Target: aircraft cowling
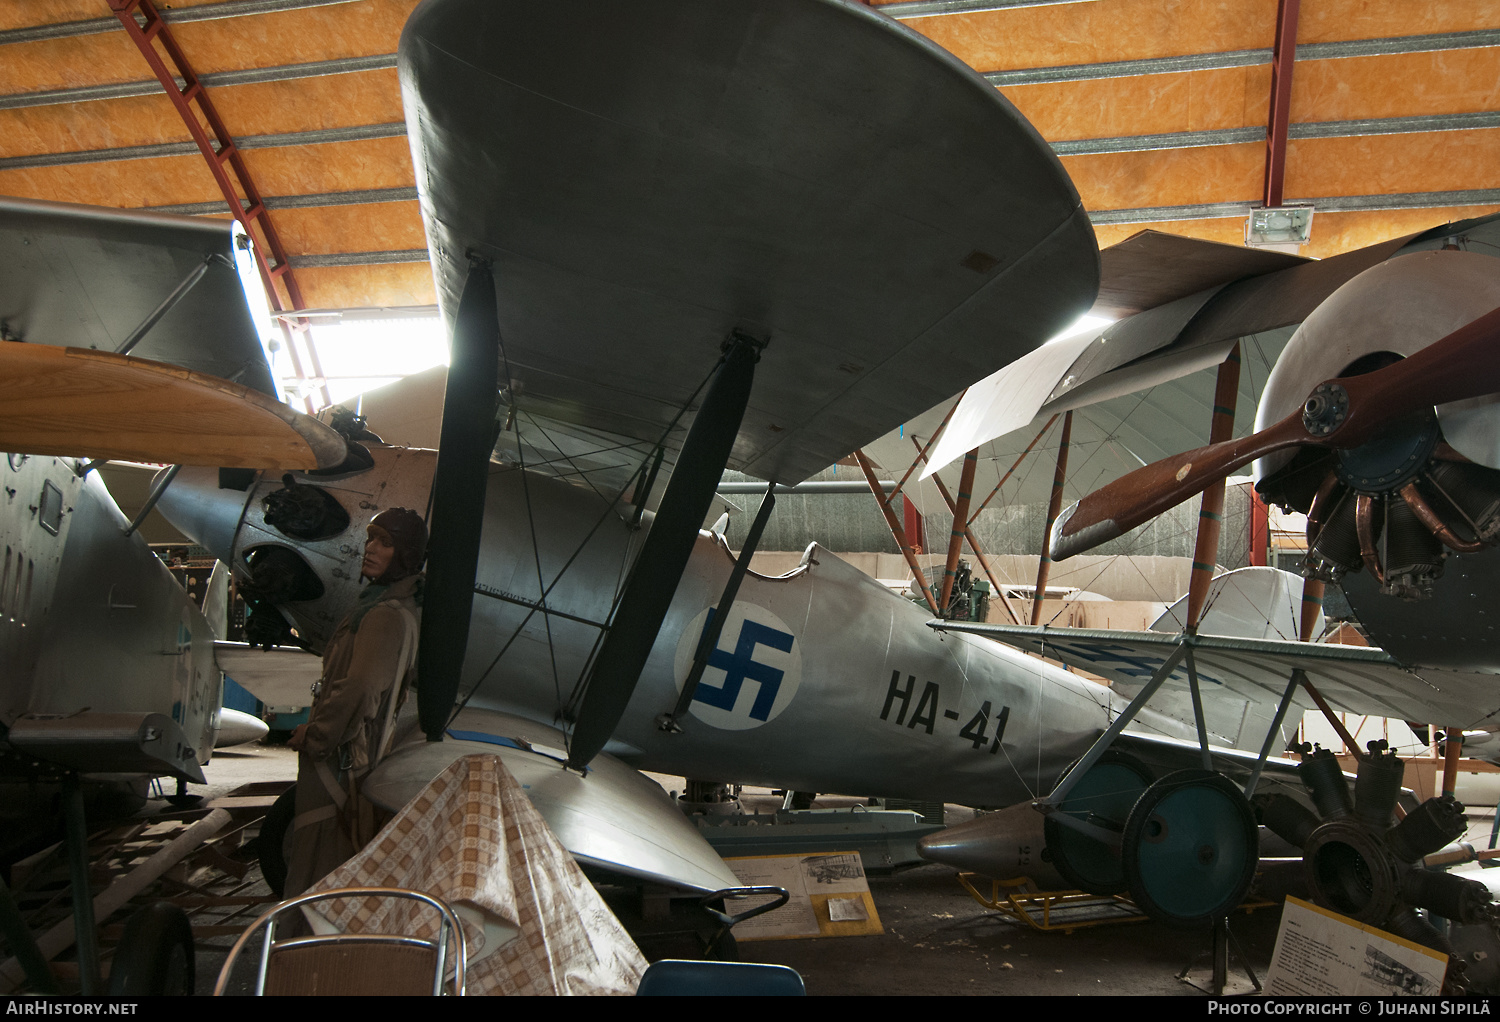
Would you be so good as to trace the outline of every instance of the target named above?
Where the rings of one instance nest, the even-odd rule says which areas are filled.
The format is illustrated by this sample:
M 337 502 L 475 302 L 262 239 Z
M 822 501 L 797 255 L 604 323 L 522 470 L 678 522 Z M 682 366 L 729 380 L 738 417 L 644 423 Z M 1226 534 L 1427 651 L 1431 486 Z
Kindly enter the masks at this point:
M 388 507 L 426 508 L 436 451 L 371 445 L 372 467 L 334 476 L 294 473 L 294 484 L 319 491 L 322 499 L 336 503 L 349 517 L 340 530 L 312 538 L 283 532 L 277 526 L 276 495 L 288 489 L 282 472 L 262 472 L 244 489 L 221 485 L 218 469 L 183 468 L 157 504 L 160 511 L 176 527 L 228 565 L 244 591 L 266 581 L 256 576 L 257 561 L 274 560 L 280 592 L 267 593 L 267 600 L 297 633 L 299 640 L 318 653 L 344 615 L 352 608 L 358 596 L 366 528 L 371 518 Z
M 1379 627 L 1392 614 L 1409 624 L 1409 614 L 1378 602 L 1393 596 L 1409 602 L 1443 594 L 1442 606 L 1481 595 L 1470 580 L 1445 586 L 1438 582 L 1455 557 L 1477 557 L 1500 538 L 1500 396 L 1490 395 L 1422 410 L 1394 423 L 1360 446 L 1335 452 L 1312 447 L 1277 452 L 1255 462 L 1257 489 L 1267 501 L 1307 513 L 1309 554 L 1303 573 L 1341 586 L 1366 626 L 1395 635 L 1412 629 Z M 1405 255 L 1370 268 L 1334 293 L 1299 327 L 1267 381 L 1257 415 L 1258 431 L 1303 409 L 1304 418 L 1323 414 L 1335 429 L 1345 413 L 1337 388 L 1308 389 L 1319 380 L 1360 375 L 1401 361 L 1500 306 L 1500 261 L 1478 253 L 1444 250 Z M 1412 661 L 1432 664 L 1431 654 Z
M 1255 431 L 1264 430 L 1304 404 L 1312 384 L 1342 375 L 1362 360 L 1384 351 L 1408 357 L 1500 305 L 1500 260 L 1479 253 L 1441 250 L 1399 256 L 1368 269 L 1338 289 L 1307 317 L 1291 338 L 1266 381 L 1256 415 Z M 1471 460 L 1500 470 L 1500 394 L 1439 406 L 1438 419 L 1448 443 Z M 1254 462 L 1257 485 L 1274 478 L 1298 453 L 1288 449 Z

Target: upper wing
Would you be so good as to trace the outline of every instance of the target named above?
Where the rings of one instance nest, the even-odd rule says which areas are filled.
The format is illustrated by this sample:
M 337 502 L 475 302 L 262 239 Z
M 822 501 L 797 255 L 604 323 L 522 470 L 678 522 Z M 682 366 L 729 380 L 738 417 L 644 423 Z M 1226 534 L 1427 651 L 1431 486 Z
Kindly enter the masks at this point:
M 1095 312 L 1132 313 L 1078 346 L 1075 357 L 1058 359 L 1020 392 L 1014 388 L 1016 367 L 1009 367 L 971 388 L 954 414 L 929 463 L 928 475 L 972 448 L 1028 424 L 1032 417 L 1092 406 L 1164 384 L 1217 365 L 1240 339 L 1257 336 L 1258 355 L 1274 360 L 1293 329 L 1328 296 L 1359 273 L 1408 247 L 1433 244 L 1442 232 L 1437 228 L 1316 261 L 1146 231 L 1102 252 L 1103 275 Z M 1176 412 L 1183 395 L 1171 389 L 1129 402 L 1129 411 L 1164 409 L 1162 429 L 1150 432 L 1130 449 L 1145 461 L 1155 460 L 1156 450 L 1172 453 L 1202 444 L 1210 416 L 1203 414 L 1200 426 L 1185 427 Z M 1253 407 L 1259 396 L 1254 380 L 1242 380 L 1242 407 Z M 1104 410 L 1099 431 L 1113 438 L 1118 417 Z M 1117 469 L 1102 477 L 1075 481 L 1092 489 L 1121 474 Z
M 0 450 L 16 452 L 225 467 L 331 469 L 344 462 L 349 448 L 343 437 L 330 427 L 248 387 L 162 363 L 102 351 L 35 344 L 0 344 L 0 386 L 8 397 L 0 409 Z
M 242 273 L 253 274 L 242 228 L 235 222 L 0 197 L 0 335 L 3 339 L 114 352 L 200 267 L 204 273 L 131 349 L 132 356 L 168 363 L 232 382 L 276 398 L 277 394 L 263 340 L 249 302 L 265 303 L 257 282 L 247 291 Z
M 622 437 L 680 446 L 681 430 L 668 429 L 717 361 L 720 343 L 735 329 L 768 340 L 730 466 L 777 481 L 799 481 L 1042 343 L 1091 304 L 1099 274 L 1092 230 L 1068 177 L 1039 136 L 993 87 L 933 44 L 857 3 L 840 0 L 767 0 L 753 4 L 707 4 L 685 0 L 540 4 L 512 0 L 443 0 L 420 6 L 402 36 L 400 68 L 413 152 L 441 305 L 453 316 L 472 252 L 493 261 L 503 345 L 502 383 L 512 407 Z
M 1301 670 L 1334 710 L 1473 728 L 1500 716 L 1500 678 L 1495 675 L 1406 668 L 1382 650 L 1366 647 L 1339 646 L 1266 639 L 1230 638 L 1200 635 L 1190 641 L 1203 691 L 1231 693 L 1247 701 L 1273 705 L 1282 697 L 1292 670 Z M 1052 658 L 1129 687 L 1139 687 L 1153 675 L 1183 640 L 1165 633 L 944 622 L 932 622 L 933 627 L 982 634 L 1029 651 Z M 1187 666 L 1180 664 L 1164 686 L 1182 692 L 1188 685 Z M 1304 709 L 1313 705 L 1300 691 L 1294 701 Z

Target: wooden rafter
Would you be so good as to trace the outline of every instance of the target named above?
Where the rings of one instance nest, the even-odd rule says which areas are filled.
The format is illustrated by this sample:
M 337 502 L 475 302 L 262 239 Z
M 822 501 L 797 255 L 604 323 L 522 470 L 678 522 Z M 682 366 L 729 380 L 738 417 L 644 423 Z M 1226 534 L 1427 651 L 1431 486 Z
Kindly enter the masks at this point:
M 207 92 L 152 0 L 108 0 L 109 6 L 147 62 L 190 133 L 232 213 L 253 240 L 253 252 L 273 311 L 301 310 L 306 306 L 286 253 L 263 200 L 237 146 Z M 298 380 L 308 378 L 290 331 L 306 329 L 302 324 L 290 326 L 280 319 Z M 307 350 L 312 376 L 323 377 L 315 347 L 309 342 Z M 320 385 L 325 403 L 332 404 L 325 379 Z

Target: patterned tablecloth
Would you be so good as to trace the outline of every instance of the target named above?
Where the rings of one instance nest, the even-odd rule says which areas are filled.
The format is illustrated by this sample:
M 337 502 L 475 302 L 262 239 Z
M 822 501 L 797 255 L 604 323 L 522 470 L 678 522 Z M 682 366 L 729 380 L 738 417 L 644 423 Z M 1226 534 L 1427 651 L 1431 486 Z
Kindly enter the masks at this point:
M 426 892 L 449 902 L 463 921 L 469 951 L 467 986 L 469 994 L 633 994 L 647 963 L 635 944 L 497 757 L 474 754 L 455 761 L 395 817 L 362 851 L 313 887 L 312 891 L 354 886 L 396 886 Z M 433 911 L 414 902 L 370 899 L 332 901 L 323 915 L 336 927 L 347 932 L 407 933 L 430 937 L 437 931 Z

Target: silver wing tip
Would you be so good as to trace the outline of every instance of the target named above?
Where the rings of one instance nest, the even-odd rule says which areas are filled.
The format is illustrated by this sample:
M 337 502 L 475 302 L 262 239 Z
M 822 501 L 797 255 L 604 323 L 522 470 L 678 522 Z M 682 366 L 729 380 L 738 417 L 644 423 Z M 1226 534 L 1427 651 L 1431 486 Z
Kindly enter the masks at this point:
M 1049 556 L 1052 561 L 1057 562 L 1091 549 L 1121 535 L 1121 531 L 1114 519 L 1106 519 L 1084 527 L 1068 535 L 1063 535 L 1063 530 L 1078 508 L 1080 503 L 1075 502 L 1061 513 L 1054 524 L 1049 543 Z

